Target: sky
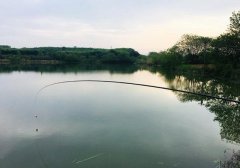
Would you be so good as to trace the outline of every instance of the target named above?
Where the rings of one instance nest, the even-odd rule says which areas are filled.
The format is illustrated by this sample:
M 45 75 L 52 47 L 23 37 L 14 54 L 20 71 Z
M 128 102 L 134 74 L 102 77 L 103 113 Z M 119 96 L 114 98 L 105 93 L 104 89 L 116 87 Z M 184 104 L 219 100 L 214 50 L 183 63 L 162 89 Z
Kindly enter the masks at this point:
M 70 47 L 115 48 L 133 48 L 143 54 L 153 51 L 159 52 L 172 46 L 180 39 L 183 34 L 195 34 L 205 36 L 216 37 L 227 30 L 229 23 L 229 18 L 232 12 L 240 10 L 240 0 L 7 0 L 0 0 L 0 45 L 10 45 L 17 48 L 26 47 L 54 46 L 59 47 L 65 46 Z

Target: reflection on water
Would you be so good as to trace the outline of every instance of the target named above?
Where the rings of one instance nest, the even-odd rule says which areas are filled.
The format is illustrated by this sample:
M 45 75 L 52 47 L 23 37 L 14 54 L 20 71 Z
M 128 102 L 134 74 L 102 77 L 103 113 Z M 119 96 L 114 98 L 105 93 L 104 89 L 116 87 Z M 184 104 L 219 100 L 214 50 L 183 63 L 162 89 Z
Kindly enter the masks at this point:
M 224 161 L 220 162 L 219 167 L 222 168 L 236 168 L 240 167 L 240 151 L 236 152 L 234 150 L 231 154 L 231 157 L 226 157 Z
M 231 158 L 233 150 L 238 151 L 240 142 L 239 133 L 240 113 L 238 104 L 203 97 L 156 89 L 119 85 L 91 83 L 77 83 L 54 86 L 43 91 L 35 102 L 36 92 L 42 87 L 48 84 L 64 80 L 95 79 L 113 80 L 144 83 L 202 93 L 206 93 L 228 98 L 239 100 L 240 92 L 238 83 L 224 82 L 213 77 L 209 77 L 204 73 L 193 73 L 168 71 L 164 70 L 153 71 L 139 70 L 135 67 L 118 66 L 98 67 L 75 67 L 60 65 L 61 66 L 31 67 L 22 67 L 11 73 L 7 73 L 7 69 L 1 70 L 0 77 L 1 86 L 0 105 L 0 167 L 6 168 L 19 167 L 29 168 L 33 167 L 40 168 L 49 167 L 53 168 L 76 167 L 122 167 L 126 168 L 157 167 L 172 168 L 177 167 L 182 168 L 201 167 L 206 168 L 215 167 L 220 164 L 224 167 L 224 162 L 219 162 Z
M 206 75 L 201 75 L 198 70 L 197 72 L 186 73 L 179 73 L 176 75 L 171 74 L 173 73 L 167 74 L 167 71 L 164 73 L 166 81 L 171 88 L 184 90 L 193 92 L 198 93 L 202 93 L 221 97 L 239 101 L 240 99 L 240 81 L 235 83 L 225 82 L 219 80 L 213 77 L 210 78 Z M 199 104 L 206 106 L 209 110 L 209 111 L 214 113 L 216 117 L 215 116 L 215 121 L 218 121 L 221 127 L 221 135 L 222 139 L 225 139 L 232 142 L 240 143 L 240 104 L 238 103 L 223 101 L 225 100 L 211 99 L 207 98 L 207 97 L 181 93 L 176 93 L 180 101 L 184 102 L 193 101 L 199 102 Z
M 159 72 L 165 76 L 165 80 L 171 88 L 184 90 L 199 93 L 203 93 L 230 99 L 240 101 L 240 81 L 236 81 L 232 82 L 227 81 L 219 80 L 218 76 L 214 77 L 205 74 L 203 70 L 198 70 L 194 72 L 183 72 L 173 73 L 168 71 L 162 70 L 156 71 L 155 69 L 155 73 Z M 190 94 L 176 93 L 180 101 L 185 102 L 193 101 L 198 102 L 208 108 L 210 112 L 214 113 L 215 115 L 214 121 L 218 121 L 220 125 L 221 132 L 220 133 L 222 139 L 232 143 L 240 144 L 240 104 L 226 101 L 223 100 L 211 99 L 201 96 L 192 95 Z M 228 156 L 232 156 L 222 163 L 220 167 L 240 167 L 240 153 L 233 150 Z
M 19 64 L 21 65 L 1 65 L 0 68 L 0 72 L 3 73 L 11 72 L 16 71 L 32 71 L 44 73 L 58 73 L 56 72 L 65 73 L 77 73 L 93 71 L 101 71 L 106 70 L 110 72 L 111 73 L 122 73 L 122 74 L 126 73 L 128 74 L 136 72 L 139 69 L 134 65 L 120 65 L 116 64 L 116 65 L 107 64 L 101 65 L 103 64 L 95 65 L 90 65 L 80 64 L 82 65 L 75 64 L 71 64 L 43 65 L 30 65 L 32 64 L 23 65 Z

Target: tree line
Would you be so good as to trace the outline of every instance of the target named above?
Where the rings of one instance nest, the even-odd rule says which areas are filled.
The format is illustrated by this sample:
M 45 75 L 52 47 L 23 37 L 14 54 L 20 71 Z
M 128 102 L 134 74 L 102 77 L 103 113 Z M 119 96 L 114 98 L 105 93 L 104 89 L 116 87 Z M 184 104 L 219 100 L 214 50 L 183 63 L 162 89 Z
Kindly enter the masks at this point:
M 206 37 L 195 35 L 187 34 L 183 35 L 181 39 L 174 46 L 170 48 L 165 51 L 158 52 L 152 52 L 145 58 L 145 62 L 149 65 L 155 65 L 170 66 L 172 67 L 183 64 L 200 64 L 204 65 L 211 64 L 218 66 L 222 66 L 225 65 L 231 68 L 239 68 L 240 62 L 240 11 L 236 12 L 233 12 L 230 18 L 230 24 L 227 31 L 218 37 L 214 38 Z
M 63 47 L 50 47 L 28 48 L 23 48 L 19 49 L 13 48 L 3 45 L 5 46 L 0 46 L 0 60 L 12 63 L 23 63 L 27 61 L 35 61 L 40 60 L 51 61 L 53 60 L 65 63 L 132 63 L 141 55 L 136 51 L 130 48 L 108 49 L 103 49 L 83 48 L 79 48 L 75 47 L 71 48 Z

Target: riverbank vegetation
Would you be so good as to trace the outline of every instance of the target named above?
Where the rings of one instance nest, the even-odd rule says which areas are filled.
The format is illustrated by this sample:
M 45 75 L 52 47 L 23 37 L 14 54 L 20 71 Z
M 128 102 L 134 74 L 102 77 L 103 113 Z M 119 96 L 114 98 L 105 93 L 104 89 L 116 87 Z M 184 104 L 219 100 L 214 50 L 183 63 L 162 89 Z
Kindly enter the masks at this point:
M 187 64 L 194 65 L 214 65 L 214 67 L 225 67 L 228 69 L 235 69 L 240 67 L 240 11 L 236 12 L 233 12 L 230 18 L 230 23 L 228 31 L 215 38 L 206 37 L 195 35 L 187 34 L 182 36 L 182 38 L 172 47 L 166 50 L 167 51 L 162 51 L 158 53 L 154 52 L 150 53 L 146 59 L 146 63 L 149 65 L 154 65 L 177 67 L 175 66 Z
M 83 63 L 87 64 L 96 63 L 109 63 L 113 64 L 118 63 L 132 63 L 136 61 L 140 55 L 137 51 L 128 48 L 110 49 L 103 49 L 83 48 L 79 48 L 75 47 L 71 48 L 63 47 L 50 47 L 28 48 L 22 48 L 20 49 L 12 48 L 9 46 L 0 46 L 0 63 L 4 64 L 17 63 L 29 64 L 32 63 L 48 64 L 65 63 Z

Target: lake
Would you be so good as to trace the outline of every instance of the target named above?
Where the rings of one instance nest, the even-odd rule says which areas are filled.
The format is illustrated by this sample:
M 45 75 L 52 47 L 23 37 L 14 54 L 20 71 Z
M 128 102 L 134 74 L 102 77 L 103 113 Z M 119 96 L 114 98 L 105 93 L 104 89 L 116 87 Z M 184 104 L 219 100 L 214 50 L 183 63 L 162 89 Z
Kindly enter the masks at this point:
M 79 167 L 88 168 L 190 168 L 194 167 L 209 168 L 214 168 L 219 165 L 220 161 L 228 160 L 234 151 L 240 150 L 240 113 L 238 104 L 199 96 L 152 88 L 137 86 L 107 83 L 81 82 L 60 84 L 51 86 L 39 91 L 44 86 L 57 82 L 73 80 L 108 80 L 130 82 L 173 88 L 201 93 L 205 93 L 221 97 L 225 97 L 236 100 L 240 98 L 240 85 L 235 81 L 225 81 L 216 76 L 205 72 L 191 71 L 176 72 L 168 70 L 142 69 L 130 66 L 57 66 L 30 66 L 9 68 L 2 66 L 0 74 L 0 168 L 75 168 Z

